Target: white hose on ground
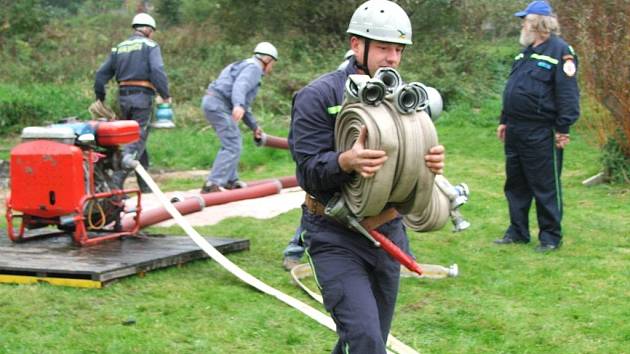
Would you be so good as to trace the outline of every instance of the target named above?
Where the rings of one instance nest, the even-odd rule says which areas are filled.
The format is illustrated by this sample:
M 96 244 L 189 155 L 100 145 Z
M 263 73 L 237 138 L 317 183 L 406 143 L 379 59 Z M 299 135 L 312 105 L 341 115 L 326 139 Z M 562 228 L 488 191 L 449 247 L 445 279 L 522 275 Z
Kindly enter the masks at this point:
M 243 270 L 224 256 L 204 239 L 189 223 L 162 192 L 144 168 L 140 164 L 136 164 L 135 170 L 147 184 L 164 207 L 191 239 L 207 254 L 220 265 L 241 280 L 253 287 L 269 295 L 273 296 L 279 300 L 298 310 L 327 328 L 336 331 L 336 327 L 334 321 L 327 315 L 308 305 L 297 299 L 285 294 L 274 288 L 264 283 Z M 388 347 L 396 353 L 401 354 L 413 354 L 417 352 L 390 336 L 388 343 Z M 396 342 L 391 342 L 393 338 Z

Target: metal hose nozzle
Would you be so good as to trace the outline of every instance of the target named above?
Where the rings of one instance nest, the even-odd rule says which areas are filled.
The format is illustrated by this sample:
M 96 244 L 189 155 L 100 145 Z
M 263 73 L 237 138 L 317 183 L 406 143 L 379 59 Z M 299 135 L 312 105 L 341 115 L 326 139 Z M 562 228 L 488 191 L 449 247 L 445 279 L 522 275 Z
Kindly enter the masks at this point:
M 418 91 L 419 98 L 420 96 L 419 102 L 416 108 L 417 111 L 421 111 L 426 109 L 429 103 L 429 96 L 427 91 L 427 87 L 423 84 L 419 82 L 412 82 L 408 84 L 416 90 Z
M 390 67 L 384 67 L 378 69 L 374 75 L 374 78 L 382 81 L 386 88 L 388 94 L 394 93 L 399 86 L 402 85 L 402 79 L 399 73 L 394 69 Z
M 370 105 L 376 105 L 381 102 L 384 98 L 386 93 L 386 88 L 385 84 L 381 81 L 376 79 L 369 79 L 364 85 L 359 88 L 359 95 L 361 102 Z
M 408 85 L 403 85 L 398 88 L 393 95 L 393 100 L 397 110 L 403 114 L 407 114 L 415 112 L 417 108 L 421 101 L 421 97 L 419 92 L 414 86 Z

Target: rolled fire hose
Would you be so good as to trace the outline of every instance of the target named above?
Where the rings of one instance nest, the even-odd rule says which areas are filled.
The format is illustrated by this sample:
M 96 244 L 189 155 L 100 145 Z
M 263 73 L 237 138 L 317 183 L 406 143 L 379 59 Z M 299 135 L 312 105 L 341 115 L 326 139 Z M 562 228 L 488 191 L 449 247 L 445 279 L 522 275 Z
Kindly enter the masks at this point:
M 353 179 L 342 188 L 343 197 L 351 211 L 357 216 L 362 217 L 377 215 L 389 204 L 397 209 L 403 216 L 404 223 L 413 231 L 425 231 L 439 229 L 447 222 L 449 215 L 449 199 L 434 183 L 435 176 L 424 163 L 424 156 L 438 141 L 434 126 L 426 112 L 416 111 L 409 114 L 401 114 L 389 100 L 384 100 L 379 105 L 345 102 L 337 118 L 335 129 L 335 141 L 337 151 L 345 151 L 350 149 L 357 139 L 362 126 L 366 126 L 368 132 L 365 144 L 366 149 L 384 150 L 389 158 L 372 178 L 364 178 L 357 174 Z
M 135 168 L 135 170 L 147 184 L 164 207 L 191 239 L 207 254 L 220 265 L 241 280 L 253 287 L 269 295 L 273 296 L 279 300 L 298 310 L 331 330 L 335 331 L 336 327 L 332 319 L 327 315 L 319 311 L 297 299 L 287 295 L 272 287 L 264 283 L 239 267 L 224 256 L 205 240 L 170 202 L 143 167 L 138 163 Z M 416 351 L 394 339 L 392 343 L 390 335 L 390 340 L 388 340 L 388 347 L 396 353 L 403 354 L 408 354 L 417 353 Z

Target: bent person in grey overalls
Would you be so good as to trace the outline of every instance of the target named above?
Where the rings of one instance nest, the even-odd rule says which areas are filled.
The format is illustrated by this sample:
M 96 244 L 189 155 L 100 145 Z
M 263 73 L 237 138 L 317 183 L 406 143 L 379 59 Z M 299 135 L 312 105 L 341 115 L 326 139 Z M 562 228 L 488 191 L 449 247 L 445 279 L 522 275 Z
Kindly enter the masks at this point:
M 242 139 L 238 123 L 242 119 L 245 123 L 254 133 L 255 138 L 260 138 L 263 133 L 251 111 L 251 105 L 257 94 L 263 76 L 270 73 L 277 58 L 277 50 L 273 45 L 267 42 L 262 42 L 256 46 L 253 57 L 233 63 L 224 68 L 217 79 L 208 86 L 207 94 L 203 97 L 202 108 L 207 120 L 215 130 L 221 142 L 221 146 L 216 156 L 211 170 L 201 189 L 201 193 L 209 193 L 229 189 L 242 188 L 246 186 L 239 178 L 237 171 L 242 147 Z

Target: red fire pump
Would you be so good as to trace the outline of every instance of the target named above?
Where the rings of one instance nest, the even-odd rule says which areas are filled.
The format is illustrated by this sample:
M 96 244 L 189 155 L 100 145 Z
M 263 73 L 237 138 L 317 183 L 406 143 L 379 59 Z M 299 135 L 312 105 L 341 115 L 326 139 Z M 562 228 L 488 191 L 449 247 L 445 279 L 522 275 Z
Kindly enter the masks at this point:
M 55 225 L 61 230 L 73 233 L 73 240 L 80 245 L 90 245 L 119 237 L 138 234 L 141 206 L 139 189 L 120 189 L 111 182 L 112 173 L 122 168 L 122 154 L 119 146 L 139 140 L 140 130 L 137 122 L 129 120 L 116 121 L 95 121 L 58 124 L 47 127 L 28 127 L 22 130 L 22 142 L 11 150 L 10 176 L 11 188 L 7 203 L 6 215 L 9 239 L 16 242 L 34 238 L 24 236 L 24 230 Z M 125 231 L 121 225 L 121 218 L 125 212 L 124 195 L 136 194 L 135 225 Z M 13 226 L 14 219 L 22 219 L 17 233 Z

